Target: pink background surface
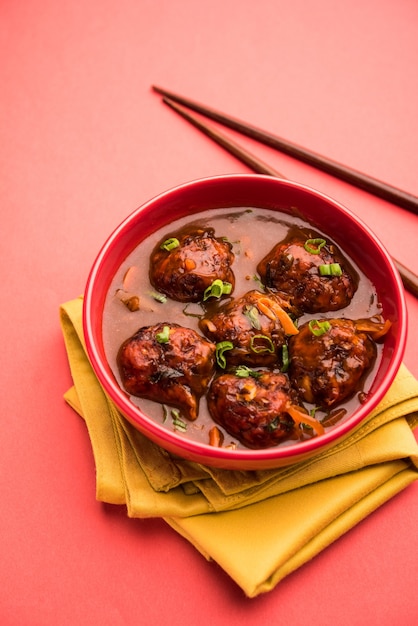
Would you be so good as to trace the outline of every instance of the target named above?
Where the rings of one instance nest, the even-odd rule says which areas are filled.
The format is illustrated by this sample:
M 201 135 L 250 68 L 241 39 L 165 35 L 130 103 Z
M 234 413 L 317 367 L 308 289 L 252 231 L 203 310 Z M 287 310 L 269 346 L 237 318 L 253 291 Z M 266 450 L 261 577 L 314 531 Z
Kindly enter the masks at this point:
M 95 502 L 94 464 L 84 424 L 61 399 L 71 382 L 58 321 L 58 305 L 82 293 L 90 266 L 104 239 L 127 214 L 156 194 L 179 183 L 209 175 L 249 171 L 160 103 L 149 87 L 153 83 L 197 99 L 418 195 L 418 83 L 416 79 L 418 5 L 415 0 L 214 0 L 210 2 L 155 0 L 0 0 L 0 100 L 1 288 L 1 393 L 0 622 L 5 625 L 140 624 L 307 624 L 414 624 L 418 609 L 416 590 L 418 483 L 408 488 L 266 595 L 250 601 L 216 564 L 207 562 L 161 520 L 128 520 L 124 510 Z M 341 201 L 371 226 L 393 255 L 418 274 L 417 240 L 418 217 L 248 140 L 239 140 L 291 179 L 309 184 Z M 418 377 L 418 300 L 407 294 L 410 328 L 405 364 Z

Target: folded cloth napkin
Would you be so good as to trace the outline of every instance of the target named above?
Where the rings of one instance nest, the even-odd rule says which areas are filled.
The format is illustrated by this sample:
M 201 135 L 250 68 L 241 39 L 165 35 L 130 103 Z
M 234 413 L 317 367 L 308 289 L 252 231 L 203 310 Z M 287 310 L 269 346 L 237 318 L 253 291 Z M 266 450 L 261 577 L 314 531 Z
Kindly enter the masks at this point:
M 313 557 L 378 507 L 418 478 L 418 446 L 412 431 L 418 424 L 418 382 L 403 365 L 385 398 L 362 425 L 329 450 L 310 459 L 289 467 L 260 471 L 231 471 L 212 468 L 178 458 L 151 442 L 128 423 L 105 394 L 92 369 L 86 354 L 82 326 L 82 296 L 61 305 L 60 320 L 74 385 L 64 395 L 65 399 L 86 422 L 96 466 L 96 495 L 98 500 L 114 504 L 125 504 L 130 517 L 160 517 L 196 547 L 207 559 L 216 561 L 250 598 L 271 590 L 280 580 Z

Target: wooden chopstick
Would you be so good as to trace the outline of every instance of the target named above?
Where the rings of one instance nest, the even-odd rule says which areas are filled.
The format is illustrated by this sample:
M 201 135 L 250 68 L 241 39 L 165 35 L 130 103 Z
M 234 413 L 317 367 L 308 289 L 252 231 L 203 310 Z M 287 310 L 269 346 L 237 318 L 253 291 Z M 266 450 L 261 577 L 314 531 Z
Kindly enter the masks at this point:
M 418 214 L 418 197 L 356 170 L 339 163 L 247 123 L 225 114 L 217 110 L 154 85 L 153 90 L 166 97 L 226 126 L 260 142 L 330 174 L 413 213 Z
M 281 178 L 285 178 L 285 176 L 261 160 L 218 130 L 214 127 L 201 121 L 198 117 L 189 112 L 186 108 L 178 104 L 167 97 L 163 97 L 163 102 L 178 112 L 179 114 L 229 152 L 258 173 L 274 176 Z
M 202 132 L 213 140 L 257 173 L 269 175 L 285 179 L 284 175 L 277 171 L 219 131 L 199 118 L 184 107 L 167 97 L 163 97 L 163 102 L 173 109 Z M 402 264 L 392 257 L 392 259 L 401 277 L 404 287 L 415 296 L 418 297 L 418 276 Z

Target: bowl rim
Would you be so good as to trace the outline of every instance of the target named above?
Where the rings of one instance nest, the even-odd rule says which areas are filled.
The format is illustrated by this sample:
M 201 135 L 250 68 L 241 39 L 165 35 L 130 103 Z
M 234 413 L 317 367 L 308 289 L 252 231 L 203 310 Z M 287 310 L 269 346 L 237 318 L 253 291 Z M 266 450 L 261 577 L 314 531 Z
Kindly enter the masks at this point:
M 98 253 L 88 275 L 83 300 L 82 323 L 87 354 L 95 374 L 106 393 L 126 418 L 146 436 L 170 450 L 174 447 L 179 455 L 184 454 L 184 458 L 201 458 L 203 462 L 225 463 L 233 469 L 237 465 L 256 465 L 282 461 L 296 457 L 312 456 L 315 452 L 319 453 L 342 438 L 349 432 L 356 429 L 381 401 L 391 385 L 401 365 L 406 345 L 407 333 L 407 309 L 402 281 L 393 261 L 385 247 L 371 229 L 356 215 L 349 209 L 333 198 L 305 184 L 258 174 L 228 174 L 199 178 L 174 186 L 151 198 L 125 217 L 107 238 Z M 121 235 L 140 215 L 165 199 L 186 189 L 207 184 L 225 183 L 229 180 L 240 181 L 267 180 L 281 187 L 290 187 L 309 194 L 314 194 L 317 198 L 335 206 L 359 226 L 378 250 L 385 262 L 389 280 L 394 285 L 396 298 L 395 308 L 398 312 L 398 329 L 393 350 L 393 355 L 385 372 L 384 379 L 371 397 L 346 420 L 321 436 L 287 445 L 261 449 L 238 448 L 233 450 L 212 446 L 183 436 L 162 427 L 133 404 L 114 378 L 109 366 L 105 367 L 100 356 L 100 352 L 95 340 L 93 300 L 96 281 L 113 247 Z

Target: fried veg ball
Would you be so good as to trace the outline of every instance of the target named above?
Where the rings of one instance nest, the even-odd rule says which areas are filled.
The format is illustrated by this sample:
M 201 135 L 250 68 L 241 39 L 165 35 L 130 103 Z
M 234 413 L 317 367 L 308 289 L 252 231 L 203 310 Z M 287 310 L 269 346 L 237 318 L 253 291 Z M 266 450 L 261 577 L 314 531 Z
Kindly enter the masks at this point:
M 229 286 L 225 293 L 231 293 L 234 287 L 235 279 L 231 266 L 234 259 L 231 244 L 222 238 L 215 237 L 213 228 L 202 228 L 194 227 L 184 229 L 173 236 L 160 242 L 154 249 L 150 258 L 149 276 L 151 284 L 159 291 L 176 301 L 185 302 L 198 302 L 205 299 L 205 292 L 217 280 L 222 285 Z
M 302 423 L 309 425 L 315 430 L 317 434 L 322 434 L 323 429 L 318 422 L 300 410 L 295 403 L 295 394 L 290 385 L 288 379 L 284 374 L 267 371 L 258 371 L 250 376 L 242 377 L 234 373 L 226 373 L 216 378 L 212 382 L 207 395 L 208 407 L 212 418 L 231 435 L 247 447 L 257 449 L 272 447 L 287 439 L 298 438 L 298 426 Z
M 206 390 L 213 374 L 215 359 L 215 345 L 193 330 L 171 323 L 160 323 L 155 325 L 143 327 L 123 343 L 118 352 L 117 363 L 124 388 L 130 394 L 173 406 L 179 408 L 187 419 L 195 420 L 198 414 L 199 399 Z
M 361 389 L 361 380 L 372 365 L 376 356 L 376 346 L 367 333 L 362 331 L 355 321 L 347 319 L 331 319 L 308 322 L 300 326 L 298 335 L 293 337 L 289 341 L 289 357 L 290 361 L 289 374 L 292 384 L 298 395 L 306 401 L 324 409 L 328 409 L 352 396 Z
M 354 271 L 340 253 L 323 239 L 303 237 L 298 236 L 277 244 L 260 262 L 256 268 L 265 285 L 276 290 L 303 313 L 313 313 L 333 311 L 346 307 L 350 302 L 357 288 L 358 279 Z
M 199 323 L 200 329 L 215 343 L 226 341 L 233 345 L 232 349 L 223 352 L 228 366 L 242 364 L 250 366 L 267 366 L 274 365 L 281 360 L 281 350 L 285 340 L 286 334 L 293 334 L 298 332 L 290 316 L 282 306 L 282 302 L 277 296 L 252 290 L 240 298 L 232 300 L 206 316 Z

